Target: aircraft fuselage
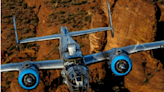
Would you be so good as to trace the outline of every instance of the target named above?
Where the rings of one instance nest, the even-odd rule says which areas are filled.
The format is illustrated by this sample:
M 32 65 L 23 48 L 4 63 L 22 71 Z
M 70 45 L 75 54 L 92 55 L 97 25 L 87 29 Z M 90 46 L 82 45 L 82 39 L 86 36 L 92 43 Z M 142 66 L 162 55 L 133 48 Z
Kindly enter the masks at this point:
M 88 74 L 89 70 L 87 66 L 86 68 L 85 61 L 84 62 L 83 57 L 82 53 L 80 49 L 80 47 L 76 41 L 74 41 L 74 40 L 71 36 L 70 37 L 68 33 L 67 27 L 63 26 L 61 26 L 60 30 L 61 34 L 60 43 L 59 49 L 60 57 L 64 62 L 63 61 L 64 67 L 64 68 L 61 73 L 64 79 L 63 82 L 69 87 L 70 91 L 74 92 L 79 90 L 83 91 L 87 91 L 89 88 L 89 78 Z

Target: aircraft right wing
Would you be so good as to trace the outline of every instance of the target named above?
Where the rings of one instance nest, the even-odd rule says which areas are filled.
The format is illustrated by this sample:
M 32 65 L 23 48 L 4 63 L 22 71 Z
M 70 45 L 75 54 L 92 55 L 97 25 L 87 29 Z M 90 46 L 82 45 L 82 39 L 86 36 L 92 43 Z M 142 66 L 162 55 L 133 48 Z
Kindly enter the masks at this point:
M 59 59 L 60 60 L 51 60 L 37 61 L 27 61 L 15 63 L 3 64 L 1 64 L 1 72 L 10 71 L 18 71 L 27 63 L 29 63 L 31 65 L 36 65 L 38 69 L 60 69 L 64 68 L 63 61 Z
M 111 57 L 113 49 L 106 51 L 92 54 L 86 55 L 84 56 L 85 64 L 88 65 L 88 64 L 100 62 L 104 60 L 108 60 L 109 58 L 110 55 Z
M 164 41 L 158 41 L 156 42 L 146 43 L 142 44 L 132 45 L 119 48 L 113 48 L 110 50 L 106 51 L 93 54 L 87 55 L 83 57 L 84 59 L 85 64 L 88 65 L 94 63 L 100 62 L 106 60 L 108 64 L 108 68 L 110 68 L 115 75 L 119 76 L 123 76 L 127 74 L 131 71 L 132 67 L 132 61 L 129 56 L 129 54 L 132 54 L 137 52 L 149 50 L 161 48 L 164 48 Z
M 125 51 L 129 54 L 135 53 L 141 51 L 151 50 L 160 48 L 164 48 L 164 41 L 155 41 L 157 42 L 143 43 L 144 44 L 131 45 L 120 48 L 121 49 L 124 51 Z
M 164 48 L 164 41 L 157 41 L 155 42 L 145 43 L 143 44 L 131 45 L 123 47 L 118 48 L 114 48 L 110 50 L 102 52 L 92 54 L 86 55 L 85 54 L 84 58 L 86 65 L 93 63 L 100 62 L 104 60 L 109 60 L 116 56 L 115 53 L 115 52 L 117 49 L 121 51 L 122 52 L 124 52 L 124 54 L 128 54 L 127 55 L 142 51 L 151 50 L 160 48 Z

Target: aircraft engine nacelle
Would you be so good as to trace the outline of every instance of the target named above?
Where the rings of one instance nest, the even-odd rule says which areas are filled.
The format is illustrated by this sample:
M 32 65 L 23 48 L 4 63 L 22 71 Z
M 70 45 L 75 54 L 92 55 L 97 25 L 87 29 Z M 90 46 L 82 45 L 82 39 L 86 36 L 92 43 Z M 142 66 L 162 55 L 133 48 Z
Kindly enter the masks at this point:
M 24 68 L 19 74 L 18 81 L 21 87 L 27 90 L 30 90 L 35 88 L 39 83 L 39 72 L 38 71 L 35 67 L 31 66 L 33 67 Z
M 118 55 L 120 56 L 116 56 L 111 62 L 111 69 L 114 74 L 118 76 L 123 76 L 129 73 L 132 67 L 132 63 L 131 59 L 127 56 L 123 55 Z

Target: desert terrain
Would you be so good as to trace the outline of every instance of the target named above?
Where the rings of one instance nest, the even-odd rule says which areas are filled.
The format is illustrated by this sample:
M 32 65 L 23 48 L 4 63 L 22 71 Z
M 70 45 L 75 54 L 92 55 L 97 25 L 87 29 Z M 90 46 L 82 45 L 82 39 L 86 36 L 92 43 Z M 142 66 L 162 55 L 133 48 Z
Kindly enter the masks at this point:
M 59 40 L 53 40 L 29 43 L 24 44 L 20 44 L 20 51 L 17 51 L 14 29 L 13 24 L 12 15 L 15 16 L 18 35 L 19 40 L 32 37 L 36 37 L 43 36 L 60 33 L 60 26 L 67 26 L 69 32 L 82 30 L 92 28 L 104 27 L 109 26 L 109 20 L 107 8 L 107 1 L 109 1 L 112 15 L 112 19 L 114 31 L 114 38 L 112 38 L 110 31 L 94 33 L 92 34 L 73 37 L 79 44 L 84 55 L 105 51 L 117 47 L 121 47 L 135 44 L 140 43 L 144 43 L 156 41 L 164 40 L 164 37 L 162 33 L 164 30 L 164 0 L 1 0 L 1 64 L 4 64 L 18 62 L 22 62 L 26 60 L 37 61 L 42 60 L 46 60 L 59 59 L 59 53 L 58 48 L 59 44 Z M 133 66 L 131 72 L 127 75 L 122 77 L 116 76 L 113 74 L 106 63 L 107 62 L 102 62 L 94 64 L 88 66 L 89 68 L 90 83 L 89 92 L 164 92 L 164 58 L 162 57 L 163 49 L 149 51 L 136 53 L 129 56 L 133 62 Z M 69 92 L 69 91 L 66 85 L 62 83 L 61 70 L 57 69 L 55 70 L 40 70 L 40 83 L 35 89 L 31 90 L 26 90 L 20 87 L 18 81 L 18 72 L 9 72 L 1 73 L 1 91 L 4 92 Z

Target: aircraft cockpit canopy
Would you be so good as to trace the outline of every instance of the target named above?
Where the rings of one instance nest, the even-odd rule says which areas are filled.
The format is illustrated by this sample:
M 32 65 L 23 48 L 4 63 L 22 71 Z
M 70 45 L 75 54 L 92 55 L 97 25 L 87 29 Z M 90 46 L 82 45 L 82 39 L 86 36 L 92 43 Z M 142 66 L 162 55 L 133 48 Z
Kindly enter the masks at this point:
M 70 56 L 77 54 L 76 53 L 76 44 L 68 44 L 68 51 Z

